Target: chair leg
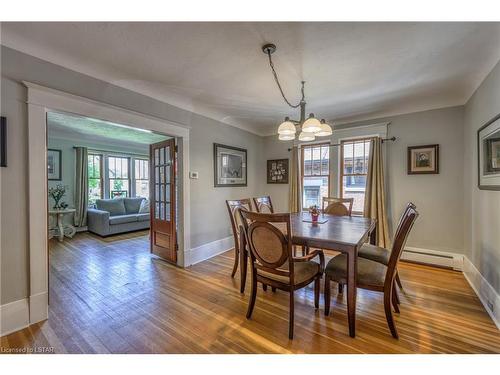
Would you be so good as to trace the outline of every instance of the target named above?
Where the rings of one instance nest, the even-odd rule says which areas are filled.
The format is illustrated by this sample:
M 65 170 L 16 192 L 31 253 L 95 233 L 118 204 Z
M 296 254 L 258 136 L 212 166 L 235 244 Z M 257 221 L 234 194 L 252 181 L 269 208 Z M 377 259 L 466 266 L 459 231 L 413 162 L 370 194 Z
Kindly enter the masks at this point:
M 400 300 L 399 295 L 395 286 L 394 284 L 393 289 L 393 291 L 396 301 L 397 304 L 400 305 Z
M 272 292 L 275 293 L 277 289 L 275 288 L 277 287 L 272 287 Z
M 315 279 L 314 284 L 314 300 L 315 308 L 318 309 L 319 307 L 320 288 L 320 278 L 319 276 Z
M 330 312 L 330 280 L 325 274 L 324 291 L 324 296 L 325 312 L 325 316 L 328 316 Z
M 267 284 L 262 284 L 262 287 L 263 291 L 267 291 Z
M 341 294 L 343 293 L 343 285 L 342 283 L 338 283 L 338 293 Z
M 302 245 L 301 248 L 301 255 L 304 256 L 306 255 L 306 246 Z
M 384 292 L 384 308 L 387 321 L 390 330 L 393 337 L 397 339 L 398 335 L 396 327 L 394 321 L 392 313 L 391 303 L 392 297 L 392 291 L 388 292 Z
M 257 282 L 255 274 L 252 274 L 252 280 L 251 293 L 247 312 L 247 316 L 246 314 L 247 319 L 250 319 L 252 315 L 256 300 L 257 286 Z
M 290 296 L 289 317 L 289 339 L 291 340 L 293 339 L 294 331 L 294 292 L 292 289 L 290 292 Z
M 401 290 L 402 288 L 403 290 L 403 286 L 398 272 L 396 272 L 396 282 Z
M 235 247 L 235 256 L 233 268 L 231 276 L 233 279 L 238 267 L 240 254 L 239 253 L 237 249 Z
M 393 286 L 392 299 L 392 301 L 393 307 L 396 313 L 400 313 L 400 309 L 399 308 L 397 299 L 396 295 L 396 291 Z
M 245 289 L 247 273 L 248 260 L 248 256 L 246 251 L 244 250 L 240 250 L 240 293 L 244 293 Z

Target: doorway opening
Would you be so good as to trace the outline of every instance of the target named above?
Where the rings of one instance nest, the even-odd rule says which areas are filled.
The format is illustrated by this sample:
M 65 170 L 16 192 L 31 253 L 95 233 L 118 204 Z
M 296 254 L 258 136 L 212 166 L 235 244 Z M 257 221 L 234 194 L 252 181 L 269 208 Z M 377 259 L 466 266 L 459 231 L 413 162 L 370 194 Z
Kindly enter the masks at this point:
M 98 119 L 62 112 L 48 111 L 47 116 L 47 181 L 49 285 L 50 299 L 59 300 L 63 297 L 71 301 L 77 297 L 86 302 L 96 294 L 105 296 L 110 301 L 125 288 L 149 277 L 156 267 L 152 260 L 158 258 L 176 265 L 178 248 L 177 239 L 177 151 L 175 137 Z M 132 272 L 125 274 L 124 268 Z
M 47 115 L 47 164 L 48 214 L 49 218 L 48 239 L 56 238 L 61 243 L 72 238 L 79 233 L 89 233 L 111 242 L 118 235 L 144 231 L 150 231 L 150 252 L 172 263 L 177 263 L 176 221 L 177 213 L 177 158 L 175 137 L 98 119 L 61 112 L 49 111 Z

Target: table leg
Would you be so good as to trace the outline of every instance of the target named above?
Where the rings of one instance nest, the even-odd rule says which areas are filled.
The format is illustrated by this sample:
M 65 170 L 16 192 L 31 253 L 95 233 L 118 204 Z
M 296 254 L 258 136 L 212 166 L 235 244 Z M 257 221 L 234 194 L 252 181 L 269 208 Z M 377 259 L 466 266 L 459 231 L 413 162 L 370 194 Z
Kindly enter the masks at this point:
M 68 231 L 68 233 L 65 233 L 66 236 L 70 238 L 71 238 L 75 235 L 76 231 L 76 229 L 73 225 L 69 224 L 66 227 L 66 228 Z
M 349 333 L 350 337 L 355 337 L 355 329 L 356 309 L 357 279 L 357 256 L 355 250 L 354 254 L 347 254 L 348 262 L 347 288 L 347 305 L 348 313 Z
M 375 227 L 370 234 L 370 238 L 369 240 L 370 244 L 375 245 L 377 245 L 376 240 L 376 227 Z
M 62 242 L 64 238 L 64 234 L 63 219 L 63 213 L 62 215 L 61 213 L 57 215 L 57 223 L 59 230 L 59 234 L 58 238 L 59 242 Z

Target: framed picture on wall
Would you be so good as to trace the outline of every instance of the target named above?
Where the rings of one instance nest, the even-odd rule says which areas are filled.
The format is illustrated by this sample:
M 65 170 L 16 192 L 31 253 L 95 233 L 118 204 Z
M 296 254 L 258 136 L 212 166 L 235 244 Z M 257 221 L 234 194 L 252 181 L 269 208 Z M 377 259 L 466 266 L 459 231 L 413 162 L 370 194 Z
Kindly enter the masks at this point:
M 214 143 L 214 186 L 216 187 L 247 186 L 247 150 L 235 147 Z
M 499 114 L 480 128 L 478 131 L 478 188 L 484 190 L 500 190 L 500 114 Z
M 62 178 L 62 165 L 61 150 L 52 149 L 48 149 L 47 154 L 47 174 L 48 180 L 55 180 L 60 181 Z
M 287 184 L 289 177 L 289 159 L 277 159 L 275 160 L 267 160 L 267 184 Z
M 407 174 L 439 174 L 439 147 L 438 143 L 433 145 L 416 146 L 408 147 L 407 164 Z

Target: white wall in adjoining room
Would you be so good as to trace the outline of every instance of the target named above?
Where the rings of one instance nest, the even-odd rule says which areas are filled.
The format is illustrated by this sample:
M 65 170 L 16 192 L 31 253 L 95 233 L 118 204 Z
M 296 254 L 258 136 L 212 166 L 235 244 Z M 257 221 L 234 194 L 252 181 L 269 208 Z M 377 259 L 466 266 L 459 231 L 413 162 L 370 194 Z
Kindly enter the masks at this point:
M 463 163 L 464 159 L 463 144 L 463 107 L 459 106 L 376 119 L 334 127 L 334 134 L 329 140 L 333 143 L 337 143 L 339 138 L 344 138 L 348 133 L 352 136 L 383 134 L 384 124 L 390 123 L 387 127 L 387 137 L 395 136 L 397 141 L 384 143 L 386 162 L 387 197 L 389 210 L 389 225 L 393 228 L 397 224 L 399 217 L 407 202 L 412 201 L 417 205 L 420 215 L 408 241 L 408 246 L 424 249 L 464 254 L 463 215 Z M 436 175 L 407 175 L 407 146 L 440 144 L 440 173 Z M 265 159 L 269 159 L 290 157 L 287 150 L 292 143 L 279 141 L 275 135 L 265 138 Z M 268 185 L 264 186 L 280 210 L 288 210 L 288 185 Z M 332 179 L 331 193 L 337 196 L 338 190 L 335 186 L 338 182 L 338 147 L 332 147 L 331 154 L 332 165 L 331 170 Z M 318 143 L 329 139 L 318 138 Z

